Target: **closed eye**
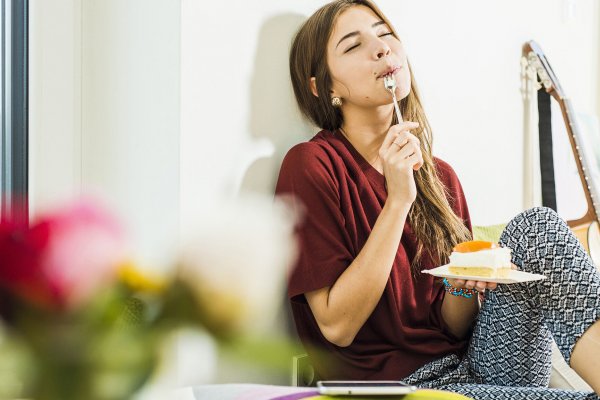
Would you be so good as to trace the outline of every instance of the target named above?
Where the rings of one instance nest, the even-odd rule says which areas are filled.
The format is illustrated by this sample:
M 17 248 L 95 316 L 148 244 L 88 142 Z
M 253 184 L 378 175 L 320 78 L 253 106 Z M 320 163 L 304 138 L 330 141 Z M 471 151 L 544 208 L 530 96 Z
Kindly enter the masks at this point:
M 346 53 L 347 53 L 356 48 L 361 44 L 359 43 L 357 44 L 356 44 L 350 47 L 343 52 Z
M 345 50 L 344 53 L 347 53 L 356 48 L 361 44 L 359 43 L 358 43 L 354 45 Z M 381 37 L 393 35 L 393 32 L 387 32 L 380 35 L 378 36 Z

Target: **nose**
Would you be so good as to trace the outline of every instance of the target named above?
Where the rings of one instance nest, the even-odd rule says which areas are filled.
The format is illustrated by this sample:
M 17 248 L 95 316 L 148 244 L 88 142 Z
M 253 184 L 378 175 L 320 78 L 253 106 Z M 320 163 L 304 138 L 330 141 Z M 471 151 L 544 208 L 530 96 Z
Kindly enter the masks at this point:
M 376 59 L 378 60 L 382 58 L 390 55 L 391 51 L 390 47 L 388 45 L 385 41 L 380 38 L 376 41 L 375 51 L 374 54 Z

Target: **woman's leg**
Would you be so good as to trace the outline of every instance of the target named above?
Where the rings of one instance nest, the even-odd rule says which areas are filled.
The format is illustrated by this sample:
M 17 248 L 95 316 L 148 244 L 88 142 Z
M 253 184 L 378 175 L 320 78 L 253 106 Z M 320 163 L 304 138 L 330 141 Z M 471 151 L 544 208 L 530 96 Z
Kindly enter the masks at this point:
M 589 392 L 576 391 L 560 389 L 552 389 L 545 387 L 493 385 L 477 383 L 470 370 L 468 357 L 461 360 L 453 354 L 427 364 L 409 376 L 403 379 L 407 383 L 416 385 L 421 388 L 429 388 L 446 390 L 462 394 L 476 400 L 596 400 L 600 399 L 596 394 Z
M 442 387 L 441 389 L 450 391 L 462 394 L 476 400 L 598 400 L 598 396 L 593 393 L 588 393 L 579 391 L 534 387 L 514 387 L 494 385 L 478 384 L 452 384 Z
M 519 214 L 507 225 L 500 239 L 501 244 L 512 249 L 512 260 L 521 270 L 546 275 L 546 280 L 522 284 L 498 285 L 497 290 L 486 292 L 486 297 L 476 323 L 468 354 L 471 372 L 478 383 L 512 386 L 547 386 L 551 368 L 551 336 L 555 340 L 565 360 L 569 362 L 575 343 L 594 322 L 600 319 L 600 275 L 583 248 L 562 219 L 551 209 L 538 207 Z M 600 346 L 596 354 L 600 357 Z
M 600 321 L 596 321 L 591 327 L 587 329 L 580 339 L 576 343 L 571 355 L 571 367 L 593 388 L 596 393 L 600 393 Z

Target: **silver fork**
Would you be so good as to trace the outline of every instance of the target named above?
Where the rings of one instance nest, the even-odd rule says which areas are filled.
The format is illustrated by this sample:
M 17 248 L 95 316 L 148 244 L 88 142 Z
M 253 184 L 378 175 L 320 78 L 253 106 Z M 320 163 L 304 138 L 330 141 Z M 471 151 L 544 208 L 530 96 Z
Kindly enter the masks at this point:
M 391 74 L 389 74 L 383 77 L 384 81 L 384 85 L 387 90 L 392 94 L 394 106 L 398 123 L 402 121 L 402 117 L 398 104 L 395 93 L 396 86 L 396 82 L 394 76 Z

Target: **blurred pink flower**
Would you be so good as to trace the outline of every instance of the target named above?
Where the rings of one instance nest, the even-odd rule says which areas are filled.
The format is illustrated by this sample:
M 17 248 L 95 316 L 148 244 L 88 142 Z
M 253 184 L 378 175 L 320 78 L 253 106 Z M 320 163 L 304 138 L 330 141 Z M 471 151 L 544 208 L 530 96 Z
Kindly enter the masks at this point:
M 44 215 L 29 228 L 10 223 L 1 223 L 0 229 L 0 285 L 28 301 L 54 308 L 72 308 L 86 301 L 105 286 L 115 281 L 118 264 L 124 260 L 124 245 L 122 231 L 115 219 L 96 203 L 90 200 L 81 200 L 54 212 Z
M 48 224 L 40 224 L 30 229 L 26 226 L 9 221 L 3 221 L 0 225 L 0 287 L 5 290 L 21 294 L 23 298 L 36 303 L 50 303 L 53 296 L 40 268 L 42 256 L 49 240 Z

